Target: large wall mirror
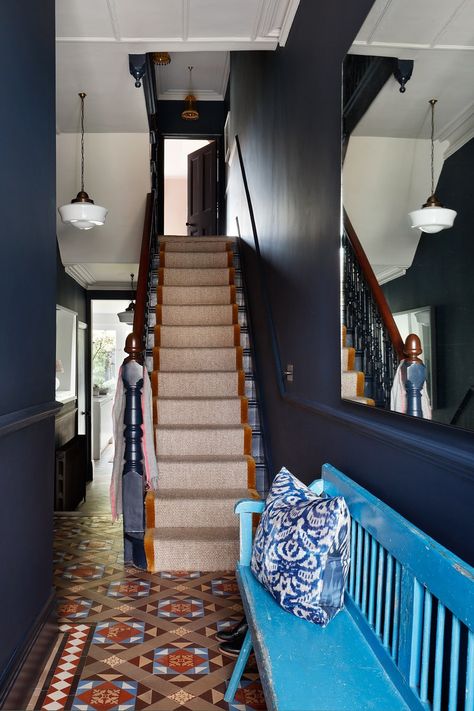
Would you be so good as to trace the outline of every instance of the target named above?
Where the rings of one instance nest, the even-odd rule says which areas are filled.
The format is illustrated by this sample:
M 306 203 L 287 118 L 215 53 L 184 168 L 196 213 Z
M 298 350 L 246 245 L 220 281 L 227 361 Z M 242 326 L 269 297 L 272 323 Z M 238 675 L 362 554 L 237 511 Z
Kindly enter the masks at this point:
M 343 351 L 342 397 L 371 406 L 390 408 L 390 387 L 373 385 L 385 373 L 394 373 L 397 363 L 396 349 L 388 343 L 386 334 L 374 335 L 382 317 L 373 304 L 360 273 L 360 256 L 351 243 L 360 243 L 402 338 L 413 332 L 420 336 L 427 373 L 426 391 L 432 406 L 432 420 L 474 430 L 474 3 L 461 0 L 376 0 L 344 60 L 343 137 L 343 204 L 346 215 L 343 244 L 343 339 L 355 351 Z M 436 193 L 442 203 L 458 213 L 453 227 L 431 234 L 411 228 L 407 213 L 422 207 L 431 193 L 432 171 Z M 359 326 L 347 314 L 347 301 L 355 302 Z M 367 342 L 372 340 L 372 355 L 367 357 Z M 434 109 L 434 125 L 430 99 L 438 99 Z M 431 130 L 435 130 L 432 154 Z M 431 417 L 428 408 L 423 416 Z

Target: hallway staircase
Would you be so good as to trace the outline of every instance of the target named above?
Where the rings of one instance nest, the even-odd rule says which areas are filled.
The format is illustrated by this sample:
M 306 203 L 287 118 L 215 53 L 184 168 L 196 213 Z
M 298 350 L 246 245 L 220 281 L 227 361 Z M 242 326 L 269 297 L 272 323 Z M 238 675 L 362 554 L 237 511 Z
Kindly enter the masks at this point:
M 170 570 L 196 570 L 205 571 L 234 569 L 239 549 L 237 521 L 233 509 L 236 500 L 251 495 L 257 497 L 257 462 L 259 467 L 260 489 L 264 478 L 263 463 L 253 380 L 249 372 L 249 344 L 240 285 L 236 284 L 234 240 L 223 237 L 170 237 L 160 237 L 157 270 L 156 305 L 149 327 L 152 337 L 150 358 L 158 472 L 158 489 L 147 493 L 145 547 L 149 571 Z M 256 434 L 253 442 L 249 411 Z
M 365 386 L 365 375 L 363 372 L 356 370 L 356 349 L 352 346 L 350 336 L 348 336 L 346 326 L 342 324 L 341 333 L 341 398 L 372 406 L 375 406 L 375 401 L 371 398 L 364 396 Z

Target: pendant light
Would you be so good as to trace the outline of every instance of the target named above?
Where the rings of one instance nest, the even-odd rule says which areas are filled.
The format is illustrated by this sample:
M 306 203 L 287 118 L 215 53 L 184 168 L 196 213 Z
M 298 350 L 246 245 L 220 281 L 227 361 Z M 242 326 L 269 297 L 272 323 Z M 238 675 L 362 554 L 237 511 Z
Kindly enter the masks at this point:
M 131 274 L 131 290 L 132 300 L 128 306 L 124 311 L 117 314 L 120 322 L 128 324 L 133 326 L 134 316 L 135 304 L 133 300 L 134 296 L 134 274 Z
M 199 113 L 197 109 L 197 102 L 195 97 L 192 92 L 192 74 L 193 66 L 188 66 L 189 74 L 189 90 L 188 94 L 185 99 L 185 107 L 181 114 L 182 119 L 187 120 L 195 120 L 199 119 Z
M 434 189 L 434 110 L 437 100 L 432 98 L 429 102 L 431 109 L 431 194 L 421 209 L 410 212 L 409 217 L 411 221 L 411 227 L 427 233 L 436 233 L 444 229 L 452 228 L 457 212 L 444 207 L 435 194 Z
M 81 100 L 81 190 L 71 202 L 59 208 L 59 212 L 63 223 L 70 224 L 79 229 L 86 230 L 104 224 L 108 211 L 106 208 L 94 204 L 94 202 L 84 190 L 84 100 L 87 95 L 83 92 L 79 92 L 79 96 Z
M 169 52 L 152 52 L 151 55 L 152 60 L 155 65 L 161 66 L 165 66 L 171 63 L 171 58 Z

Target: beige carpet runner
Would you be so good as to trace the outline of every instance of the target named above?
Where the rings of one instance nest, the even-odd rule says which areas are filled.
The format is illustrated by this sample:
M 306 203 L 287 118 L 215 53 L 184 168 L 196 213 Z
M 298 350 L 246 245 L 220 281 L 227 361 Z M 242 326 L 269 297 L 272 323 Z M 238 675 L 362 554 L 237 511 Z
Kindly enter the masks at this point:
M 161 237 L 152 379 L 159 484 L 157 492 L 149 492 L 146 501 L 147 528 L 145 545 L 149 570 L 193 570 L 208 571 L 234 569 L 238 556 L 238 521 L 232 510 L 237 499 L 255 495 L 255 462 L 252 456 L 252 432 L 248 422 L 248 402 L 245 396 L 245 380 L 234 279 L 232 239 L 219 237 L 188 238 L 184 237 Z

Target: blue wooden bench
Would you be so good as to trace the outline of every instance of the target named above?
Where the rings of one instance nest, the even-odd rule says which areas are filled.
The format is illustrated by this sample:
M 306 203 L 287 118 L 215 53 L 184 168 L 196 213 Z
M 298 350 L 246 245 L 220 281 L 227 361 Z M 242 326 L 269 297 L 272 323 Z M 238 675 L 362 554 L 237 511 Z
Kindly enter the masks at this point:
M 310 488 L 317 493 L 345 496 L 351 515 L 351 563 L 344 608 L 325 629 L 298 618 L 282 609 L 251 573 L 252 515 L 263 511 L 264 502 L 245 500 L 236 503 L 235 512 L 240 515 L 240 560 L 236 571 L 249 629 L 227 690 L 225 700 L 232 703 L 250 653 L 253 647 L 269 711 L 397 711 L 403 709 L 442 711 L 474 711 L 474 569 L 412 525 L 393 510 L 332 466 L 324 464 L 321 478 L 312 483 Z M 454 504 L 447 494 L 447 506 Z

